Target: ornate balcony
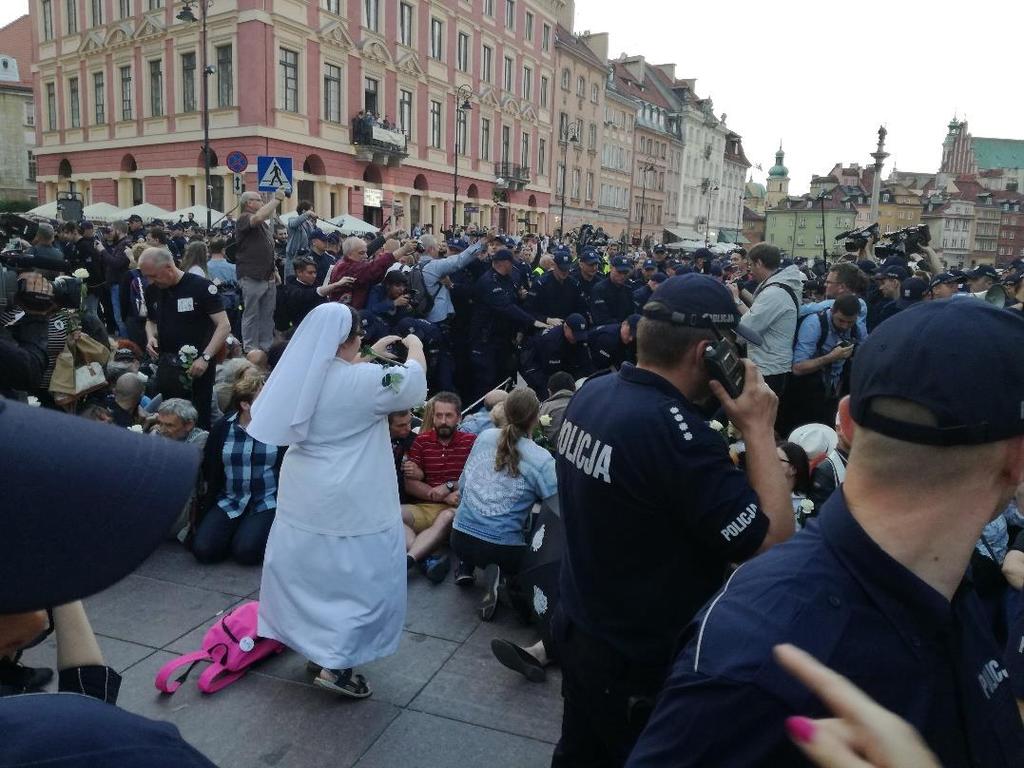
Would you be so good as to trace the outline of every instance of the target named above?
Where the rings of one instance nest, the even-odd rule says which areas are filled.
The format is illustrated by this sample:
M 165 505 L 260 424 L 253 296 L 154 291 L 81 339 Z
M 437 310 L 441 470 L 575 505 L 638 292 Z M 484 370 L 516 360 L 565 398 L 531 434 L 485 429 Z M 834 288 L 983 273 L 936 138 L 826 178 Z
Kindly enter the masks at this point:
M 496 179 L 502 179 L 508 189 L 516 191 L 523 189 L 526 185 L 530 183 L 530 169 L 526 166 L 518 165 L 506 162 L 499 162 L 495 164 L 494 172 Z
M 379 125 L 353 117 L 352 132 L 356 158 L 361 161 L 383 166 L 399 166 L 404 158 L 408 157 L 408 137 L 399 129 Z

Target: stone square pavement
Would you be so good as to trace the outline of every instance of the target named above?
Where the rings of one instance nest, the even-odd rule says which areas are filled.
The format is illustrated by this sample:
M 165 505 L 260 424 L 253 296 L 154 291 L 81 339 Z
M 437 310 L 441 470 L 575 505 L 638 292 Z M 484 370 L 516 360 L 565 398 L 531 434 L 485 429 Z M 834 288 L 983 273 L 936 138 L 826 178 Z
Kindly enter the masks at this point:
M 179 545 L 166 543 L 122 582 L 84 602 L 106 662 L 124 676 L 118 705 L 133 712 L 174 723 L 186 739 L 219 766 L 245 768 L 256 766 L 358 768 L 455 766 L 497 768 L 530 768 L 548 765 L 561 725 L 560 677 L 557 668 L 549 668 L 548 681 L 535 685 L 497 663 L 488 647 L 492 637 L 504 637 L 528 646 L 537 638 L 533 629 L 522 625 L 510 609 L 500 605 L 494 622 L 482 623 L 475 611 L 481 588 L 459 589 L 450 579 L 435 587 L 418 573 L 409 579 L 409 603 L 404 633 L 398 653 L 361 668 L 375 694 L 363 702 L 344 699 L 311 685 L 305 670 L 305 659 L 289 651 L 256 667 L 244 678 L 212 696 L 198 693 L 198 666 L 175 695 L 160 694 L 152 684 L 158 668 L 177 655 L 199 648 L 203 634 L 219 613 L 247 600 L 258 599 L 260 568 L 226 564 L 202 567 Z M 53 639 L 26 654 L 26 664 L 54 666 L 56 645 Z

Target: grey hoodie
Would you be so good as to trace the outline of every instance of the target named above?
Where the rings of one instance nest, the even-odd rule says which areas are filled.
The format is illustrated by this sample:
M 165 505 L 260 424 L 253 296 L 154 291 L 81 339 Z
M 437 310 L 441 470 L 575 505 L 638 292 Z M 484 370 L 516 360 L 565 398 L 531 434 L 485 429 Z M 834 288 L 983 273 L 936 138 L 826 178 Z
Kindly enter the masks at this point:
M 790 265 L 770 276 L 755 291 L 753 304 L 740 321 L 740 326 L 760 333 L 764 340 L 761 346 L 748 345 L 749 359 L 758 366 L 762 374 L 766 376 L 788 373 L 792 370 L 794 336 L 797 328 L 798 308 L 789 292 L 780 287 L 769 287 L 776 283 L 788 286 L 796 296 L 798 303 L 801 299 L 805 276 L 796 266 Z

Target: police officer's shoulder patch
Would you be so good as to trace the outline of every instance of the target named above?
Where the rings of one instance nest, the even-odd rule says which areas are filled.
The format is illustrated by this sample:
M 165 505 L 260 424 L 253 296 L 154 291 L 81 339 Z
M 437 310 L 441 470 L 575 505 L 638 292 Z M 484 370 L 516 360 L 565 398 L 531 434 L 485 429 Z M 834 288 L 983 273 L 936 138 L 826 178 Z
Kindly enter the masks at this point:
M 693 428 L 696 424 L 691 425 L 692 418 L 686 411 L 677 404 L 670 403 L 666 405 L 664 410 L 672 426 L 678 431 L 685 442 L 690 442 L 694 439 Z

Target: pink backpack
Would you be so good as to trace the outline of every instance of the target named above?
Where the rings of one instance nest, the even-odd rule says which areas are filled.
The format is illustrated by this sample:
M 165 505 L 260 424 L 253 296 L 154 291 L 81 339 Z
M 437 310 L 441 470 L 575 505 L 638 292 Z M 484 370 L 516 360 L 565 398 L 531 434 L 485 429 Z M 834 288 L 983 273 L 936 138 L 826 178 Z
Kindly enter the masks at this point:
M 158 690 L 170 694 L 177 690 L 197 663 L 204 661 L 211 662 L 209 667 L 202 673 L 198 681 L 198 688 L 205 693 L 214 693 L 242 677 L 250 666 L 267 657 L 282 652 L 286 647 L 278 641 L 257 636 L 259 602 L 251 601 L 240 606 L 221 617 L 204 635 L 202 649 L 182 656 L 169 662 L 162 667 L 156 676 L 155 685 Z M 173 681 L 169 679 L 174 670 L 187 665 L 187 670 Z

